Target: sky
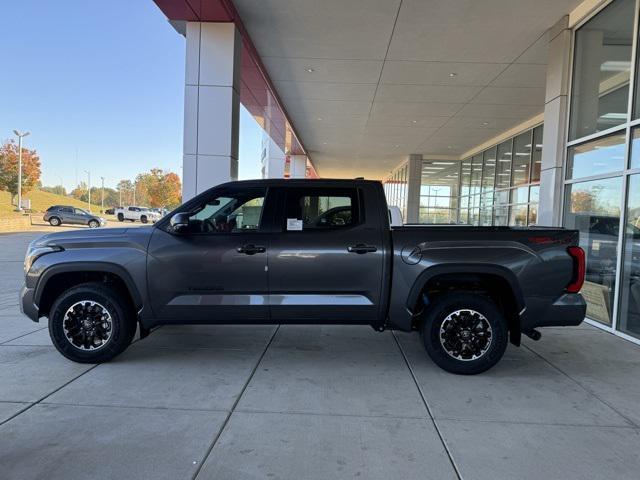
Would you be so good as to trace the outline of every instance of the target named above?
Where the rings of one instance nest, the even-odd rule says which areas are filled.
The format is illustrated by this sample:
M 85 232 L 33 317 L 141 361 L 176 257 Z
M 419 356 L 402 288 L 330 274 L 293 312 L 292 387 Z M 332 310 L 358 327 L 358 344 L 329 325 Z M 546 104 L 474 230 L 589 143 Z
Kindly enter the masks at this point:
M 120 179 L 134 179 L 137 174 L 156 166 L 181 174 L 183 117 L 185 40 L 170 25 L 152 0 L 67 0 L 60 2 L 45 0 L 21 0 L 3 3 L 3 26 L 0 30 L 0 54 L 4 61 L 0 83 L 0 142 L 12 138 L 14 129 L 32 132 L 24 141 L 24 147 L 38 150 L 42 166 L 42 184 L 48 186 L 62 184 L 70 191 L 78 181 L 87 181 L 86 169 L 91 172 L 92 185 L 99 185 L 101 175 L 105 177 L 105 186 L 114 187 Z M 258 178 L 262 130 L 242 106 L 240 123 L 240 178 Z

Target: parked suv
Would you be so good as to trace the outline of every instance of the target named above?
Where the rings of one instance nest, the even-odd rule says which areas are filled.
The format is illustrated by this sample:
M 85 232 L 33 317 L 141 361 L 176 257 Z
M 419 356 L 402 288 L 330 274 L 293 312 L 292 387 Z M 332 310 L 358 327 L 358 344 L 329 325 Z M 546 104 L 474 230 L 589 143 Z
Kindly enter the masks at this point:
M 58 226 L 64 224 L 86 225 L 91 228 L 95 228 L 105 226 L 106 222 L 104 218 L 96 216 L 80 208 L 70 206 L 56 205 L 48 208 L 44 215 L 43 220 L 50 223 L 53 226 Z

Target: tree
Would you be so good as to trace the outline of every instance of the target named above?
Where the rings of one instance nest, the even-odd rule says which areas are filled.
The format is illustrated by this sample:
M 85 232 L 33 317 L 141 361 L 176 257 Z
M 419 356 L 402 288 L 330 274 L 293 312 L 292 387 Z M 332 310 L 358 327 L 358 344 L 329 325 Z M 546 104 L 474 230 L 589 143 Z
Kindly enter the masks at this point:
M 12 199 L 17 195 L 18 189 L 18 169 L 19 157 L 18 146 L 14 140 L 7 140 L 0 148 L 0 189 L 11 192 Z M 23 147 L 22 152 L 22 193 L 25 194 L 34 188 L 39 183 L 41 173 L 39 156 L 35 150 L 27 149 Z
M 80 182 L 80 183 L 75 189 L 70 192 L 70 195 L 74 198 L 79 200 L 86 201 L 88 200 L 88 191 L 87 184 L 84 182 Z

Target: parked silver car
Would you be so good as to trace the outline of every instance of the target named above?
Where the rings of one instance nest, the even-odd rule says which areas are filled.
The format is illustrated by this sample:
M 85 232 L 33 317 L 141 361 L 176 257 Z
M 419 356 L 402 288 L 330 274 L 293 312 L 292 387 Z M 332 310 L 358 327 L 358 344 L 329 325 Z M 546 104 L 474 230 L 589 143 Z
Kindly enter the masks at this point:
M 106 225 L 106 219 L 94 215 L 80 208 L 62 205 L 56 205 L 48 208 L 44 215 L 43 220 L 50 223 L 53 226 L 58 226 L 64 224 L 86 225 L 92 228 L 102 227 Z

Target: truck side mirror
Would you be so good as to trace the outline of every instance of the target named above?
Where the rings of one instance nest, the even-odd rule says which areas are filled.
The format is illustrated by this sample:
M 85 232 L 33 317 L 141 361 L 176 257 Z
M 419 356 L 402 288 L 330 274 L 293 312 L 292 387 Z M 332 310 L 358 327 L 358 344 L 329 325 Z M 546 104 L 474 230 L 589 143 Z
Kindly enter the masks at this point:
M 189 214 L 185 212 L 180 212 L 173 215 L 170 220 L 170 225 L 173 232 L 179 234 L 183 233 L 187 233 L 189 229 Z

